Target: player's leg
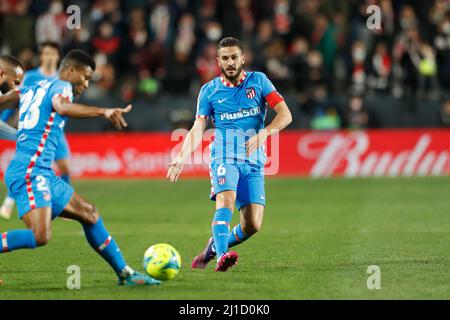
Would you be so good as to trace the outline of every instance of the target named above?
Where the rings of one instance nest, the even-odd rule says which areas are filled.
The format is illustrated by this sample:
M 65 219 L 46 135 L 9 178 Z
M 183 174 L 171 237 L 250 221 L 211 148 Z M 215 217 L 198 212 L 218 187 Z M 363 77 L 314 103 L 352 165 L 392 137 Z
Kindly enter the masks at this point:
M 246 169 L 246 175 L 240 178 L 237 190 L 237 195 L 236 204 L 240 212 L 240 223 L 233 227 L 228 236 L 228 248 L 230 248 L 240 244 L 248 239 L 261 229 L 263 219 L 265 204 L 264 176 L 261 168 L 253 166 L 248 166 Z M 204 251 L 213 254 L 214 242 L 210 240 L 209 248 Z
M 227 271 L 227 269 L 236 264 L 238 257 L 237 253 L 233 252 L 228 252 L 228 242 L 229 226 L 232 216 L 236 199 L 236 191 L 224 191 L 216 195 L 216 212 L 213 221 L 212 226 L 214 246 L 217 259 L 217 264 L 215 270 L 220 272 Z
M 117 244 L 105 227 L 102 219 L 96 207 L 74 192 L 69 201 L 60 215 L 62 217 L 78 221 L 82 225 L 87 240 L 91 247 L 99 253 L 103 258 L 113 269 L 119 278 L 119 284 L 125 284 L 129 285 L 134 284 L 159 284 L 160 282 L 149 277 L 138 273 L 128 266 Z
M 230 248 L 240 244 L 248 239 L 260 230 L 262 225 L 264 212 L 264 206 L 260 204 L 251 203 L 240 209 L 240 223 L 235 226 L 232 230 L 229 235 L 228 242 L 228 247 Z
M 262 225 L 265 205 L 264 170 L 256 165 L 247 164 L 245 167 L 245 175 L 239 182 L 236 205 L 240 211 L 240 223 L 234 227 L 230 233 L 228 241 L 229 248 L 235 246 L 245 241 L 259 231 Z
M 210 170 L 210 175 L 212 186 L 211 199 L 216 201 L 216 210 L 212 225 L 213 238 L 212 236 L 205 247 L 194 259 L 191 266 L 196 269 L 204 269 L 211 260 L 216 256 L 216 252 L 220 253 L 216 257 L 220 258 L 228 249 L 228 241 L 229 225 L 234 208 L 236 197 L 236 191 L 239 178 L 239 168 L 234 164 L 212 164 Z
M 60 173 L 60 176 L 63 181 L 70 184 L 70 168 L 69 163 L 70 155 L 70 151 L 69 147 L 65 134 L 63 133 L 60 138 L 57 149 L 55 155 L 55 162 L 57 166 Z
M 52 206 L 50 188 L 50 177 L 41 174 L 33 175 L 27 180 L 24 179 L 25 175 L 22 164 L 10 164 L 5 175 L 5 180 L 9 191 L 16 201 L 19 217 L 24 221 L 28 228 L 27 230 L 14 230 L 2 233 L 2 251 L 4 252 L 24 248 L 33 248 L 44 245 L 48 242 L 51 236 L 51 228 Z
M 229 227 L 232 216 L 232 212 L 234 211 L 234 206 L 236 199 L 236 191 L 228 190 L 216 194 L 216 210 L 212 224 L 212 231 L 214 242 L 215 252 L 219 260 L 221 255 L 225 254 L 228 250 L 228 239 Z
M 35 208 L 23 215 L 22 219 L 29 229 L 24 230 L 12 230 L 2 233 L 2 249 L 0 252 L 8 252 L 19 249 L 29 248 L 33 248 L 47 244 L 51 236 L 51 207 Z
M 11 218 L 13 210 L 15 205 L 15 201 L 13 197 L 11 196 L 9 192 L 8 192 L 0 208 L 0 217 L 4 218 L 4 219 L 8 220 Z

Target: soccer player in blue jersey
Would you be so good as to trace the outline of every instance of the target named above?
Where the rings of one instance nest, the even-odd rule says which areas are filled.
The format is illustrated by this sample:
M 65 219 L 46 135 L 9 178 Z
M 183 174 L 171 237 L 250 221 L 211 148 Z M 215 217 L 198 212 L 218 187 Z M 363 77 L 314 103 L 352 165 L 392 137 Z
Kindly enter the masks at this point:
M 196 119 L 183 144 L 181 151 L 169 165 L 167 176 L 170 181 L 176 182 L 186 160 L 195 150 L 201 142 L 207 123 L 207 119 L 211 119 L 215 126 L 215 134 L 211 149 L 211 160 L 210 171 L 212 186 L 210 198 L 216 201 L 216 210 L 212 224 L 212 235 L 203 251 L 192 261 L 192 268 L 204 269 L 211 260 L 217 257 L 215 271 L 224 272 L 237 262 L 238 254 L 227 250 L 243 242 L 260 230 L 265 206 L 264 171 L 265 157 L 263 146 L 268 136 L 277 133 L 291 123 L 292 116 L 283 98 L 277 91 L 266 75 L 260 72 L 247 72 L 243 70 L 245 59 L 238 38 L 226 37 L 219 42 L 217 61 L 222 71 L 222 75 L 205 84 L 201 89 L 198 98 Z M 271 123 L 264 129 L 264 123 L 266 112 L 266 104 L 273 108 L 277 114 Z M 230 231 L 229 225 L 235 205 L 240 212 L 240 223 Z
M 151 284 L 159 284 L 159 281 L 135 271 L 127 265 L 117 244 L 105 227 L 96 207 L 77 194 L 71 186 L 55 175 L 51 168 L 60 136 L 69 117 L 78 118 L 86 118 L 103 117 L 112 122 L 118 130 L 128 126 L 123 115 L 131 110 L 131 104 L 125 108 L 102 108 L 87 106 L 72 102 L 73 96 L 81 95 L 88 87 L 95 68 L 95 62 L 89 55 L 80 50 L 72 50 L 66 55 L 61 63 L 57 78 L 42 81 L 30 87 L 22 87 L 18 90 L 13 90 L 0 97 L 0 107 L 5 108 L 19 107 L 19 122 L 16 152 L 6 171 L 5 179 L 9 192 L 16 200 L 19 216 L 28 228 L 23 230 L 12 230 L 1 233 L 0 253 L 26 248 L 34 248 L 47 244 L 51 236 L 51 221 L 58 216 L 75 220 L 81 223 L 88 242 L 115 271 L 119 279 L 119 285 Z
M 42 80 L 49 80 L 57 76 L 57 68 L 60 57 L 59 45 L 55 42 L 48 41 L 41 44 L 39 52 L 40 65 L 39 67 L 26 72 L 23 79 L 23 86 L 28 87 Z M 70 183 L 70 179 L 69 162 L 70 152 L 67 140 L 65 134 L 63 133 L 58 144 L 55 155 L 55 162 L 59 170 L 60 176 L 65 182 Z M 0 208 L 0 217 L 7 219 L 10 219 L 15 203 L 13 198 L 7 194 Z M 6 122 L 17 112 L 13 109 L 7 109 L 1 113 L 2 120 Z

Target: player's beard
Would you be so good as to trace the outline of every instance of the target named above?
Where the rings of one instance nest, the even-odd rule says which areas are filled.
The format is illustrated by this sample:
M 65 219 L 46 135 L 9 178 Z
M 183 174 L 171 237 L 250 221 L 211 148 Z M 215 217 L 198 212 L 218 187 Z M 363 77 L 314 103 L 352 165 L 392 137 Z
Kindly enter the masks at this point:
M 6 80 L 5 82 L 0 85 L 0 92 L 4 94 L 11 90 L 8 83 L 7 82 Z
M 240 76 L 242 69 L 242 65 L 237 68 L 232 70 L 236 70 L 235 75 L 233 75 L 231 76 L 226 74 L 227 69 L 222 67 L 221 68 L 222 73 L 226 79 L 230 82 L 236 82 L 237 78 Z

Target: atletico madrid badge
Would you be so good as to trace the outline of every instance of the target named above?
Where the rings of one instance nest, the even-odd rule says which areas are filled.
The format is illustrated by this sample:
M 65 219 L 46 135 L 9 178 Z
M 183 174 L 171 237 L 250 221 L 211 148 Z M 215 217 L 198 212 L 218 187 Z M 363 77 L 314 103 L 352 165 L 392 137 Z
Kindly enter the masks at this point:
M 225 177 L 219 177 L 218 179 L 218 183 L 219 185 L 223 185 L 226 181 Z
M 50 201 L 51 197 L 49 193 L 45 192 L 44 191 L 43 196 L 44 200 L 46 201 Z
M 249 87 L 251 88 L 248 88 L 244 91 L 246 91 L 246 94 L 249 99 L 253 99 L 256 95 L 255 89 L 253 87 Z

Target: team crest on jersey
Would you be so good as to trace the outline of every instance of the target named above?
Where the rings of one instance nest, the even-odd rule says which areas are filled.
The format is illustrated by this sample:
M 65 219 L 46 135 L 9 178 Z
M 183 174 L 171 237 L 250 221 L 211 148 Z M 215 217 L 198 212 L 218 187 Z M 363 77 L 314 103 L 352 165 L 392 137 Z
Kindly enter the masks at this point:
M 253 87 L 249 87 L 251 88 L 248 88 L 244 91 L 246 91 L 246 94 L 249 99 L 253 99 L 256 95 L 255 89 Z
M 221 185 L 225 184 L 226 180 L 226 178 L 224 177 L 219 177 L 218 180 L 218 184 Z
M 49 193 L 47 192 L 43 192 L 43 197 L 45 201 L 50 201 L 51 199 L 51 197 Z

